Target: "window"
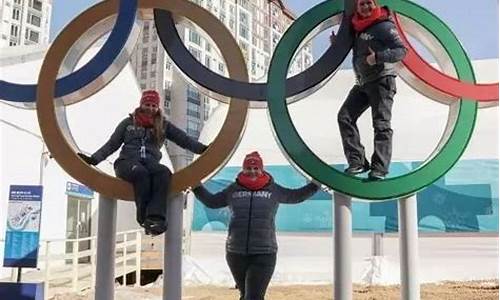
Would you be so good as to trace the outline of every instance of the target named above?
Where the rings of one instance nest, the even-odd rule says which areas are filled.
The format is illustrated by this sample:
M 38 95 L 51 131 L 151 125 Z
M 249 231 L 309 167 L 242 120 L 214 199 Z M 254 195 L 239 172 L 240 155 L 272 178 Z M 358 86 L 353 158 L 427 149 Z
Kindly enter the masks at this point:
M 41 23 L 41 19 L 40 17 L 30 13 L 28 13 L 28 21 L 29 23 L 38 27 L 40 27 Z
M 12 15 L 12 19 L 16 20 L 20 20 L 20 10 L 15 8 L 14 10 L 13 8 Z
M 187 104 L 187 115 L 190 116 L 197 118 L 200 118 L 200 106 L 191 102 L 188 101 Z
M 205 66 L 210 69 L 211 67 L 211 60 L 210 56 L 206 55 L 208 56 L 205 56 Z
M 144 22 L 143 33 L 143 40 L 142 38 L 143 43 L 147 43 L 149 40 L 149 22 Z
M 246 26 L 240 25 L 239 29 L 239 33 L 240 37 L 244 37 L 243 38 L 248 40 L 249 36 L 249 31 L 247 27 Z
M 189 41 L 194 43 L 198 45 L 201 45 L 201 39 L 200 35 L 196 32 L 192 30 L 189 30 Z
M 170 94 L 170 90 L 164 90 L 165 94 L 164 110 L 167 115 L 170 115 L 171 113 L 171 103 Z
M 205 121 L 208 120 L 210 111 L 210 107 L 207 105 L 205 105 L 204 110 L 204 119 Z
M 189 50 L 194 57 L 199 61 L 201 60 L 201 54 L 200 50 L 197 49 L 193 47 L 189 47 Z
M 200 93 L 195 88 L 190 85 L 189 84 L 187 91 L 187 101 L 188 103 L 192 103 L 198 106 L 200 105 Z
M 16 25 L 11 25 L 11 33 L 10 31 L 11 36 L 16 37 L 18 36 L 18 26 Z
M 200 127 L 200 124 L 199 123 L 192 120 L 189 120 L 188 118 L 187 123 L 187 127 L 188 131 L 190 129 L 194 131 L 199 131 Z
M 187 126 L 186 130 L 188 135 L 198 138 L 201 130 L 201 125 L 200 123 L 193 120 L 188 119 L 187 122 Z
M 166 106 L 170 106 L 171 96 L 171 90 L 169 89 L 164 89 L 165 99 L 165 104 Z
M 36 9 L 34 10 L 42 11 L 42 2 L 38 0 L 29 0 L 29 5 L 30 7 Z
M 240 23 L 243 25 L 248 26 L 249 24 L 249 18 L 247 14 L 241 11 L 240 14 Z
M 263 48 L 265 52 L 270 53 L 270 45 L 268 40 L 264 40 L 263 47 Z
M 235 19 L 234 17 L 230 17 L 229 23 L 229 27 L 231 31 L 235 31 L 236 27 L 235 23 Z
M 279 35 L 275 34 L 273 34 L 273 47 L 275 47 L 275 46 L 278 42 L 280 39 Z
M 221 22 L 225 24 L 226 22 L 226 15 L 224 10 L 221 10 L 219 20 L 220 18 Z

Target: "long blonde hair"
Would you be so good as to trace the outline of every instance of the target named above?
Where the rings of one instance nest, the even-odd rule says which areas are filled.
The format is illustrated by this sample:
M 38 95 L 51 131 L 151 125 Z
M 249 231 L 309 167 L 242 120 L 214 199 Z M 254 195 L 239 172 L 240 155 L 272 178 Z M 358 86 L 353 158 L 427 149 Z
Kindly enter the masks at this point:
M 161 147 L 165 141 L 166 137 L 165 134 L 166 116 L 163 112 L 162 109 L 159 108 L 157 112 L 154 117 L 153 133 L 157 144 L 161 149 Z

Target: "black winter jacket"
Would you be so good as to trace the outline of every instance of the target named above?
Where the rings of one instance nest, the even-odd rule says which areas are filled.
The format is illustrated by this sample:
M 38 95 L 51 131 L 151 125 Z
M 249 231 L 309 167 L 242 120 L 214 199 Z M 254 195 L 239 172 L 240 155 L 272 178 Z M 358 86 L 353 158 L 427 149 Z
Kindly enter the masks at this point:
M 118 159 L 137 160 L 141 160 L 140 148 L 144 144 L 146 153 L 146 157 L 141 159 L 160 161 L 162 155 L 160 151 L 161 147 L 156 143 L 152 128 L 146 128 L 139 126 L 134 126 L 133 117 L 130 116 L 121 121 L 110 138 L 100 149 L 95 152 L 92 156 L 98 163 L 105 159 L 117 150 L 123 145 Z M 164 125 L 165 130 L 164 132 L 166 139 L 170 140 L 181 147 L 189 150 L 197 154 L 203 153 L 206 148 L 206 146 L 188 136 L 186 133 L 169 122 L 165 120 Z
M 243 254 L 254 254 L 277 253 L 277 247 L 275 223 L 275 217 L 280 203 L 294 204 L 302 202 L 317 192 L 319 187 L 315 183 L 310 183 L 299 189 L 291 189 L 285 188 L 277 184 L 271 179 L 269 183 L 261 189 L 256 191 L 252 191 L 242 186 L 236 182 L 216 194 L 212 194 L 201 185 L 193 190 L 197 198 L 210 208 L 220 208 L 228 206 L 231 214 L 228 230 L 228 236 L 226 242 L 226 251 L 229 252 Z
M 407 51 L 399 35 L 392 18 L 380 21 L 373 24 L 362 32 L 356 33 L 353 46 L 353 66 L 358 84 L 363 85 L 381 78 L 385 76 L 396 76 L 396 72 L 394 64 L 404 59 Z M 369 47 L 376 53 L 376 65 L 370 66 L 366 61 L 366 57 L 370 54 Z

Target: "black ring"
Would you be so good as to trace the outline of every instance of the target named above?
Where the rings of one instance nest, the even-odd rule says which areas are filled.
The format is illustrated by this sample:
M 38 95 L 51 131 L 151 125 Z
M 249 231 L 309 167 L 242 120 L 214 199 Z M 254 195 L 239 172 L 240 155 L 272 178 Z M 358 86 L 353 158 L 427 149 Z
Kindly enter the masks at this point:
M 159 9 L 154 9 L 154 19 L 160 41 L 170 57 L 178 68 L 192 80 L 203 87 L 209 90 L 221 95 L 254 101 L 266 102 L 266 94 L 267 90 L 266 83 L 250 83 L 233 80 L 220 75 L 212 71 L 197 61 L 195 57 L 188 51 L 182 41 L 175 26 L 175 22 L 170 12 Z M 352 47 L 353 39 L 352 29 L 349 20 L 344 14 L 337 36 L 336 43 L 328 48 L 318 61 L 305 71 L 287 79 L 286 90 L 287 97 L 296 96 L 320 84 L 339 68 Z

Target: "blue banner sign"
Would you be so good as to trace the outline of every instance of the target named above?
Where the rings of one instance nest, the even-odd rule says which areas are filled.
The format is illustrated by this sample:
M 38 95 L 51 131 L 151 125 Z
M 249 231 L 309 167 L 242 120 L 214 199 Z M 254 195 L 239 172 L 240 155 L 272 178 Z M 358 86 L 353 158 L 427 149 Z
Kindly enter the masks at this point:
M 0 299 L 12 300 L 16 299 L 17 300 L 44 300 L 44 283 L 20 283 L 4 282 L 0 282 Z
M 67 182 L 66 187 L 66 193 L 67 195 L 81 198 L 93 199 L 94 197 L 94 191 L 89 188 L 86 186 L 76 183 L 71 182 Z
M 43 186 L 11 185 L 9 192 L 9 202 L 7 220 L 7 226 L 3 267 L 15 267 L 36 268 L 38 255 L 39 241 L 39 234 L 41 218 L 41 204 L 43 192 Z

